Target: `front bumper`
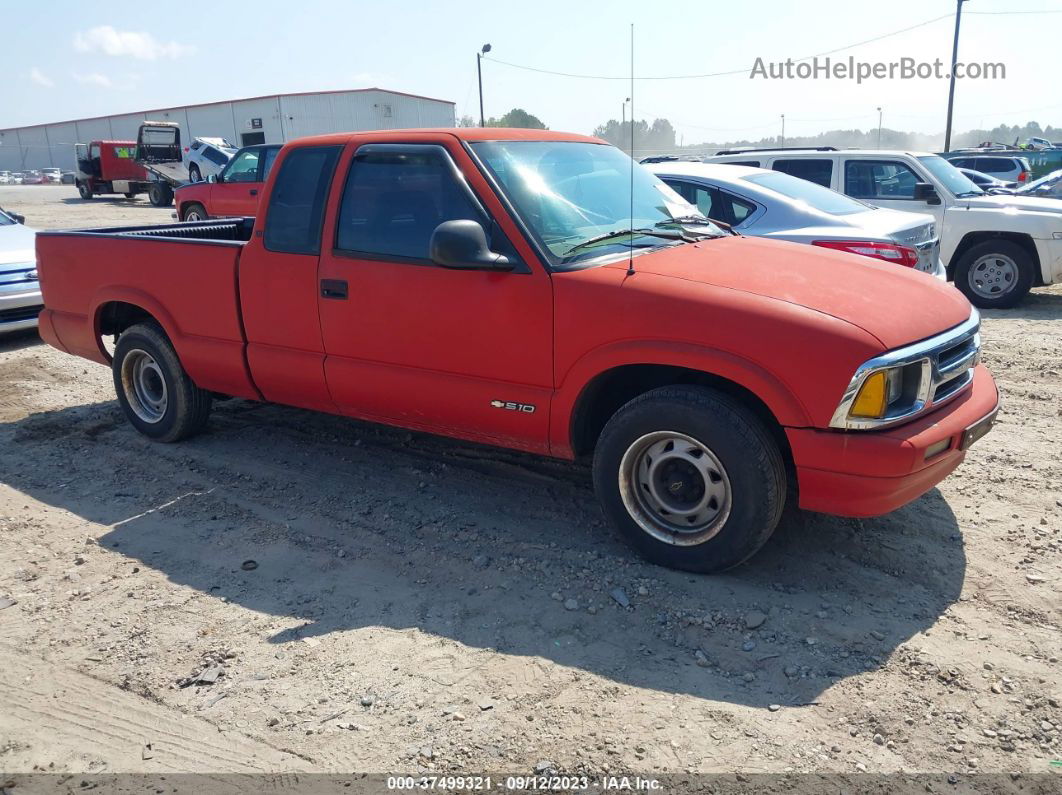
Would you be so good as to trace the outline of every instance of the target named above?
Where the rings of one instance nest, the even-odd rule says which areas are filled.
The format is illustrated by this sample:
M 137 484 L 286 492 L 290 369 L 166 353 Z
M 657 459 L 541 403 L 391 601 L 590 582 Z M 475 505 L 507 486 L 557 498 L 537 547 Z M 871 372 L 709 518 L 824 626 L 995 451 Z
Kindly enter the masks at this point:
M 800 507 L 807 510 L 843 516 L 866 517 L 888 513 L 918 498 L 950 474 L 964 459 L 966 451 L 959 448 L 965 430 L 995 413 L 1000 405 L 994 379 L 983 365 L 977 365 L 971 387 L 964 394 L 925 416 L 900 426 L 879 431 L 840 431 L 786 428 L 796 468 Z M 927 449 L 946 439 L 949 443 L 943 451 L 926 459 Z
M 16 292 L 4 292 L 0 289 L 0 334 L 33 328 L 38 325 L 38 315 L 42 308 L 43 301 L 40 288 L 28 290 L 22 289 Z

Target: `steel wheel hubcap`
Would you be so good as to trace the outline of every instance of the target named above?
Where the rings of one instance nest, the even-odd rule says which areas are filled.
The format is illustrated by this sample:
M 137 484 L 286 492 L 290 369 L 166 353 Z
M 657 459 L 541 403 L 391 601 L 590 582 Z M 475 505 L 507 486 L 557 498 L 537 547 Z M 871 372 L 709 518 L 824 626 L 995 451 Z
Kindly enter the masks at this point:
M 191 211 L 186 214 L 185 221 L 197 221 L 201 220 L 200 214 L 196 211 Z
M 689 546 L 702 543 L 717 535 L 728 517 L 731 507 L 731 489 L 728 476 L 718 457 L 704 444 L 689 436 L 675 431 L 659 431 L 641 437 L 628 448 L 621 461 L 619 475 L 620 494 L 628 511 L 643 530 L 656 539 L 672 545 Z
M 122 362 L 121 377 L 124 393 L 129 404 L 136 416 L 145 422 L 153 424 L 159 422 L 165 414 L 168 403 L 168 392 L 165 379 L 161 369 L 152 356 L 145 351 L 138 349 L 128 352 Z
M 1017 281 L 1018 269 L 1016 263 L 1008 256 L 996 254 L 989 254 L 981 257 L 974 262 L 970 269 L 968 281 L 971 288 L 977 295 L 986 298 L 997 298 L 1009 292 Z

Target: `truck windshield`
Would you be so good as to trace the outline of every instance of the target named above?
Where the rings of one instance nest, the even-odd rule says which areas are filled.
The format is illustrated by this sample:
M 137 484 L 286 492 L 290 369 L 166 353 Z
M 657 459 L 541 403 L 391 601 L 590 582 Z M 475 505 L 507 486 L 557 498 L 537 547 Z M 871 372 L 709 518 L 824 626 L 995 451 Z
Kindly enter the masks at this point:
M 952 164 L 940 156 L 932 155 L 917 158 L 937 180 L 939 180 L 955 197 L 966 198 L 983 195 L 984 191 L 962 173 Z
M 609 255 L 628 254 L 632 248 L 648 248 L 682 243 L 684 228 L 696 236 L 720 236 L 724 233 L 677 193 L 645 168 L 635 164 L 633 176 L 633 220 L 631 215 L 631 162 L 629 157 L 613 146 L 583 142 L 531 141 L 488 141 L 471 143 L 472 148 L 498 182 L 515 209 L 552 258 L 551 266 L 560 267 Z M 634 234 L 622 233 L 633 227 Z

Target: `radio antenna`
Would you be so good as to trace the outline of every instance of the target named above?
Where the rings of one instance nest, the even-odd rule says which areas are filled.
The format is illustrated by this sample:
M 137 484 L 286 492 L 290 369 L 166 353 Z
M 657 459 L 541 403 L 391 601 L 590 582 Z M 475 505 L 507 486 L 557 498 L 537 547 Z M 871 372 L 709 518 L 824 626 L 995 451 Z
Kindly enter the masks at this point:
M 634 158 L 635 136 L 634 73 L 634 23 L 630 23 L 630 101 L 631 105 L 630 154 L 630 227 L 628 276 L 633 276 L 635 272 L 633 263 L 634 207 Z

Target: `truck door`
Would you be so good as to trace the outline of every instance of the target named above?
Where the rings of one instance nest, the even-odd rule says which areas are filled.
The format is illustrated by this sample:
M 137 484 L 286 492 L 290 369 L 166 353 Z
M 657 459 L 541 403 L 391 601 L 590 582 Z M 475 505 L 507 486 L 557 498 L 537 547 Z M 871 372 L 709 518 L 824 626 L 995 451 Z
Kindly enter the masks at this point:
M 253 380 L 267 400 L 325 411 L 336 411 L 324 378 L 324 351 L 318 314 L 318 264 L 321 248 L 321 231 L 328 191 L 342 146 L 300 146 L 288 152 L 272 185 L 269 202 L 256 221 L 254 233 L 240 258 L 239 285 L 247 346 L 247 358 Z
M 885 158 L 852 158 L 845 159 L 842 191 L 850 196 L 876 206 L 909 212 L 928 213 L 934 215 L 937 225 L 937 233 L 941 234 L 944 215 L 944 196 L 938 204 L 929 204 L 924 200 L 915 200 L 913 187 L 916 183 L 930 181 L 902 161 Z
M 210 189 L 210 213 L 214 216 L 253 216 L 257 214 L 258 198 L 264 179 L 261 175 L 261 160 L 262 150 L 249 149 L 239 152 L 225 167 L 219 176 L 218 180 Z
M 331 395 L 341 410 L 355 416 L 486 442 L 543 452 L 548 449 L 549 400 L 552 392 L 552 290 L 549 276 L 538 263 L 524 263 L 493 217 L 502 208 L 465 152 L 449 136 L 434 143 L 367 143 L 349 152 L 336 178 L 321 259 L 319 307 L 326 355 L 325 370 Z M 441 222 L 457 219 L 471 219 L 484 226 L 491 248 L 511 258 L 512 271 L 450 269 L 433 263 L 428 250 L 432 233 Z M 477 194 L 464 174 L 471 174 L 481 193 Z

